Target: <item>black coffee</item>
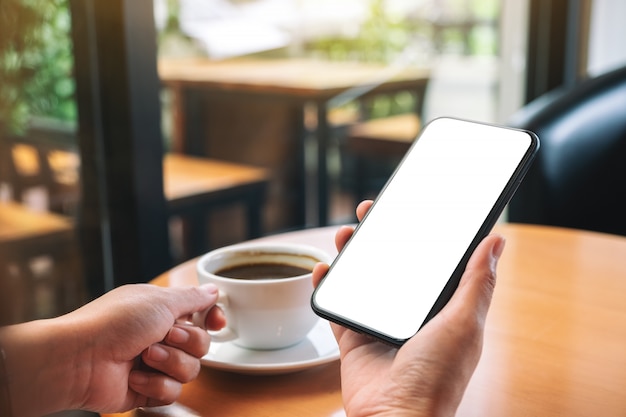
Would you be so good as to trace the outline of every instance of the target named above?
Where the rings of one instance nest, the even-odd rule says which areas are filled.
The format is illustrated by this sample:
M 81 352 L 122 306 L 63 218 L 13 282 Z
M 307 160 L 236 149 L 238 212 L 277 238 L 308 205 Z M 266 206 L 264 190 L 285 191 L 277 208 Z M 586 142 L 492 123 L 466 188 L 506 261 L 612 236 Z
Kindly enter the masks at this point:
M 215 272 L 215 275 L 231 278 L 239 279 L 252 280 L 274 278 L 286 278 L 298 276 L 310 273 L 311 269 L 301 267 L 287 264 L 269 263 L 259 263 L 255 264 L 244 264 L 225 268 Z

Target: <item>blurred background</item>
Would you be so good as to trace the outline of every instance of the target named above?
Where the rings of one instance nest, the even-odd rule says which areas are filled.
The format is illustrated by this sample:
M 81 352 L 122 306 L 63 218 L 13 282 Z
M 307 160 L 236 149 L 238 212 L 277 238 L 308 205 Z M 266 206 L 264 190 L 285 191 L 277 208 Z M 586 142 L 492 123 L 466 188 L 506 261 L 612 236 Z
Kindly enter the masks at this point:
M 147 281 L 177 264 L 216 247 L 282 231 L 354 222 L 354 207 L 361 198 L 375 196 L 423 125 L 437 116 L 451 116 L 507 125 L 512 115 L 534 99 L 557 88 L 568 87 L 626 64 L 625 3 L 615 0 L 167 0 L 0 0 L 0 310 L 3 324 L 60 315 L 120 284 Z

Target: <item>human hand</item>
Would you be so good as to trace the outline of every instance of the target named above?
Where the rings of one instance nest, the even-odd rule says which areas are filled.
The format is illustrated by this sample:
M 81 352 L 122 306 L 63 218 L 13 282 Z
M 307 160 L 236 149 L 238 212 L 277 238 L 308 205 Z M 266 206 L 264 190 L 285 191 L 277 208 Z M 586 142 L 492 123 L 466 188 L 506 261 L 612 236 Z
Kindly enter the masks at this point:
M 446 306 L 413 337 L 399 349 L 388 346 L 369 337 L 352 331 L 333 323 L 331 325 L 341 351 L 341 372 L 343 403 L 348 416 L 392 415 L 397 416 L 453 416 L 478 362 L 482 349 L 484 326 L 486 316 L 495 286 L 497 262 L 504 248 L 504 238 L 491 234 L 483 240 L 471 256 L 457 290 Z M 352 234 L 353 228 L 343 226 L 336 235 L 336 246 L 340 251 Z M 328 270 L 328 265 L 318 264 L 313 273 L 314 286 L 318 284 Z M 360 221 L 372 205 L 372 201 L 366 201 L 357 206 L 357 216 Z
M 164 288 L 146 284 L 136 284 L 119 287 L 71 313 L 53 319 L 30 322 L 0 329 L 0 343 L 7 353 L 8 374 L 13 375 L 10 388 L 15 416 L 36 416 L 69 409 L 81 409 L 99 412 L 117 412 L 143 406 L 156 406 L 171 403 L 179 396 L 183 384 L 195 378 L 200 370 L 200 359 L 208 351 L 210 337 L 206 330 L 192 325 L 187 321 L 193 313 L 209 310 L 203 323 L 206 329 L 218 330 L 226 324 L 221 309 L 214 307 L 218 297 L 218 289 L 213 285 Z
M 142 406 L 157 406 L 173 402 L 179 395 L 183 384 L 195 378 L 200 370 L 200 358 L 207 353 L 210 341 L 206 328 L 216 330 L 224 326 L 225 320 L 219 309 L 213 309 L 218 297 L 217 288 L 213 285 L 198 287 L 161 288 L 151 285 L 130 285 L 118 288 L 68 315 L 66 319 L 77 323 L 78 328 L 77 335 L 89 342 L 84 348 L 89 352 L 91 363 L 86 371 L 87 381 L 81 400 L 81 408 L 97 411 L 115 411 L 126 410 Z M 204 329 L 189 324 L 186 320 L 192 313 L 209 309 Z

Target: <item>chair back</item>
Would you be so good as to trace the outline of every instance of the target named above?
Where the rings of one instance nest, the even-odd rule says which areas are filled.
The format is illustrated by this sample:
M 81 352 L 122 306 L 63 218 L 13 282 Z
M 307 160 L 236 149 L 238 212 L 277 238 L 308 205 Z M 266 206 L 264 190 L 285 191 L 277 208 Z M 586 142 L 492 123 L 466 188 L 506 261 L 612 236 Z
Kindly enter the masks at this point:
M 79 171 L 80 167 L 80 161 L 78 153 L 73 143 L 68 141 L 64 142 L 52 140 L 46 137 L 42 138 L 36 135 L 26 137 L 11 135 L 3 135 L 0 147 L 0 182 L 8 186 L 12 199 L 19 202 L 27 203 L 29 192 L 43 191 L 44 209 L 50 211 L 66 215 L 76 215 L 80 193 Z
M 568 227 L 626 235 L 626 67 L 581 82 L 574 88 L 552 92 L 539 98 L 514 115 L 509 124 L 514 127 L 531 130 L 540 137 L 541 149 L 527 176 L 509 205 L 508 218 L 510 222 L 532 223 Z

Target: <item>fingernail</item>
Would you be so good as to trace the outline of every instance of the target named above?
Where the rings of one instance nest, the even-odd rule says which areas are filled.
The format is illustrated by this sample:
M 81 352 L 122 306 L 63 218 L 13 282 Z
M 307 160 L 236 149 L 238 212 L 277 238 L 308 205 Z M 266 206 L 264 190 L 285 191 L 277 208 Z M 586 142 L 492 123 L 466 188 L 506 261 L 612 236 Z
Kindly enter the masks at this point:
M 219 295 L 219 291 L 218 287 L 215 284 L 211 283 L 209 284 L 205 284 L 200 287 L 203 291 L 206 291 L 209 295 L 215 297 L 216 299 Z
M 494 245 L 492 249 L 492 257 L 496 260 L 498 260 L 501 256 L 503 252 L 506 242 L 507 241 L 503 238 L 505 237 L 500 236 L 498 240 Z
M 215 284 L 211 283 L 207 284 L 203 284 L 201 287 L 201 288 L 206 290 L 207 291 L 211 294 L 217 294 L 218 292 L 218 288 Z
M 167 337 L 167 341 L 171 343 L 178 344 L 183 344 L 188 341 L 190 337 L 189 333 L 185 330 L 179 327 L 172 327 L 169 332 Z
M 169 356 L 169 352 L 161 346 L 157 344 L 150 346 L 148 353 L 148 358 L 154 361 L 159 362 L 165 361 Z

